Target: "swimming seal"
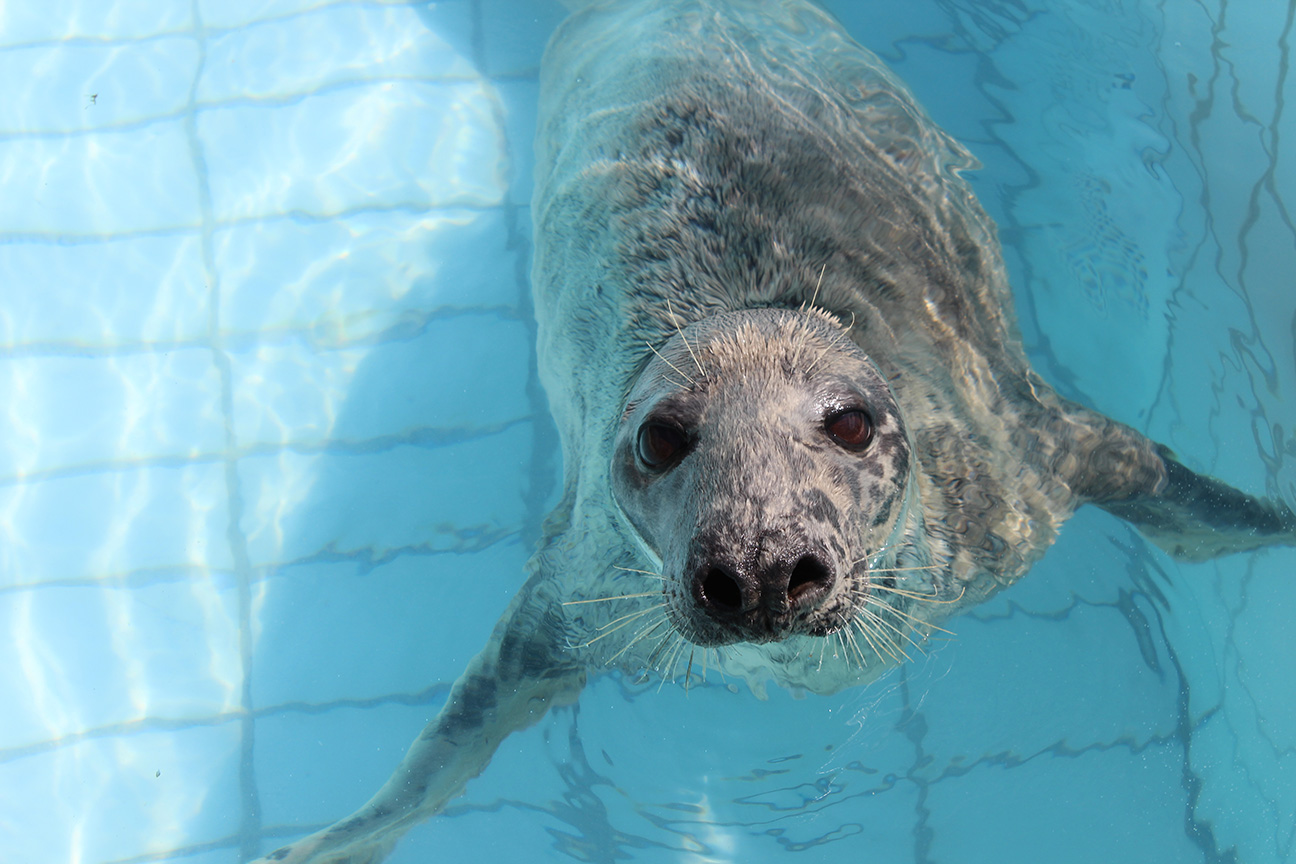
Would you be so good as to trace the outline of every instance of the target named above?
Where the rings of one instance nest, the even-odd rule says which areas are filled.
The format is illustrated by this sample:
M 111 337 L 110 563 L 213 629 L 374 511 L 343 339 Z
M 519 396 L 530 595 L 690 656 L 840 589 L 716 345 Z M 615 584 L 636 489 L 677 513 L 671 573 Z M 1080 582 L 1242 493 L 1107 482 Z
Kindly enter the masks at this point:
M 994 228 L 959 175 L 972 158 L 934 124 L 876 57 L 853 43 L 829 16 L 803 0 L 616 0 L 582 8 L 559 28 L 544 57 L 536 164 L 534 281 L 542 375 L 563 441 L 564 495 L 549 519 L 526 584 L 387 784 L 354 815 L 266 857 L 270 861 L 378 861 L 412 823 L 438 811 L 485 767 L 502 738 L 577 697 L 589 672 L 614 669 L 672 677 L 698 657 L 730 678 L 828 693 L 873 680 L 950 617 L 1023 577 L 1078 506 L 1093 503 L 1125 519 L 1172 556 L 1194 560 L 1296 540 L 1296 514 L 1191 471 L 1139 432 L 1062 398 L 1031 370 L 1020 343 Z

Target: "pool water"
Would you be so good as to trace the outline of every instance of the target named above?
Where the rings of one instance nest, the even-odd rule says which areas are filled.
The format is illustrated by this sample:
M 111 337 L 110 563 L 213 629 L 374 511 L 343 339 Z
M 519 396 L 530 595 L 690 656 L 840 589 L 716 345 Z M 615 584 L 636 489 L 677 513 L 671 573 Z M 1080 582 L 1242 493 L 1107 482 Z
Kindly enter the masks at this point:
M 558 486 L 557 440 L 536 377 L 529 286 L 531 155 L 539 56 L 563 9 L 550 0 L 201 0 L 146 3 L 0 0 L 0 702 L 0 857 L 7 862 L 243 861 L 349 813 L 380 786 L 523 580 L 523 565 Z M 951 625 L 954 635 L 872 687 L 830 698 L 749 693 L 719 679 L 691 688 L 602 676 L 578 702 L 506 741 L 492 765 L 442 816 L 412 831 L 390 861 L 548 861 L 1281 862 L 1296 859 L 1296 549 L 1273 550 L 1197 565 L 1174 564 L 1114 517 L 1084 510 L 1028 579 Z M 904 3 L 828 3 L 983 163 L 971 182 L 1000 228 L 1031 360 L 1058 389 L 1170 445 L 1187 465 L 1296 506 L 1296 120 L 1286 106 L 1293 14 L 1279 4 L 926 0 Z

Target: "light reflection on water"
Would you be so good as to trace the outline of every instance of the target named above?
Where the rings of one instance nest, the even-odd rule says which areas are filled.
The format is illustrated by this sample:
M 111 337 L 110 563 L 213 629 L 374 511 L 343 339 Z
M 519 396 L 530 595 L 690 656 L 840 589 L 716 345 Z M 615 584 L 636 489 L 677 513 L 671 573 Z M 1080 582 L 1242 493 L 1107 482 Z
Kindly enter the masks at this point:
M 457 0 L 421 9 L 393 3 L 164 4 L 147 9 L 67 3 L 0 5 L 0 80 L 29 82 L 0 98 L 0 599 L 0 694 L 0 845 L 14 861 L 134 861 L 151 854 L 228 861 L 266 830 L 264 846 L 346 813 L 375 789 L 511 596 L 555 466 L 532 376 L 526 298 L 526 166 L 539 50 L 557 7 Z M 731 861 L 795 850 L 807 855 L 962 860 L 1054 846 L 1088 856 L 1103 836 L 1139 860 L 1223 860 L 1233 844 L 1247 861 L 1278 861 L 1291 851 L 1292 668 L 1279 643 L 1294 612 L 1290 552 L 1245 557 L 1202 568 L 1171 568 L 1119 525 L 1085 515 L 1020 591 L 958 624 L 959 639 L 869 692 L 801 703 L 776 693 L 762 706 L 717 684 L 688 694 L 603 680 L 582 704 L 521 737 L 441 824 L 411 838 L 394 860 L 420 860 L 421 843 L 447 857 L 499 857 Z M 1292 228 L 1282 208 L 1281 105 L 1273 99 L 1280 26 L 1233 12 L 1217 44 L 1209 10 L 967 3 L 839 6 L 852 31 L 887 56 L 932 111 L 987 164 L 973 183 L 1002 228 L 1034 360 L 1063 391 L 1135 424 L 1238 485 L 1293 499 Z M 1242 102 L 1235 108 L 1220 63 L 1232 44 Z M 1049 800 L 1071 806 L 1075 822 L 1049 828 Z M 1119 827 L 1085 832 L 1089 811 Z M 729 749 L 722 760 L 708 742 L 719 728 Z

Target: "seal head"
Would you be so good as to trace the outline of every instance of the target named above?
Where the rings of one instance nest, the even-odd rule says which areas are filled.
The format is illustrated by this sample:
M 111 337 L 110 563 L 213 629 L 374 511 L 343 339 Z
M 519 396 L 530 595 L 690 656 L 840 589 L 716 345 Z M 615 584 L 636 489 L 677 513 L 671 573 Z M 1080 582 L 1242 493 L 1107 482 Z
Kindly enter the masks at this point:
M 654 355 L 632 385 L 615 440 L 612 468 L 613 496 L 645 551 L 662 564 L 667 611 L 677 632 L 698 646 L 779 641 L 796 634 L 826 636 L 848 625 L 869 594 L 868 562 L 895 540 L 902 526 L 911 478 L 911 447 L 896 403 L 884 377 L 835 320 L 824 313 L 767 308 L 719 314 L 685 327 Z

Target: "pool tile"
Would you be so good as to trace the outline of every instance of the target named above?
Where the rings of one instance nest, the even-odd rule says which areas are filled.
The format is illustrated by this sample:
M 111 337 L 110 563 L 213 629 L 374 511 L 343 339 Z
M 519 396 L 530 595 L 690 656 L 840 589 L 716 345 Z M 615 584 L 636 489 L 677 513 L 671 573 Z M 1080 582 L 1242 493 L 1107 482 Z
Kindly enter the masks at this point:
M 379 558 L 403 549 L 428 551 L 479 546 L 485 539 L 502 538 L 520 529 L 526 514 L 523 497 L 531 452 L 531 424 L 524 422 L 495 433 L 453 442 L 421 441 L 412 433 L 411 442 L 385 447 L 374 452 L 329 450 L 317 455 L 300 455 L 285 451 L 275 456 L 245 458 L 239 464 L 249 554 L 255 567 L 271 566 L 324 554 L 361 555 Z
M 943 780 L 929 787 L 925 805 L 930 814 L 926 826 L 932 833 L 928 860 L 971 862 L 1046 861 L 1052 864 L 1091 864 L 1096 861 L 1137 861 L 1141 864 L 1173 864 L 1204 859 L 1185 831 L 1186 793 L 1182 786 L 1182 749 L 1176 746 L 1149 748 L 1136 754 L 1124 749 L 1087 753 L 1077 758 L 1043 755 L 1029 762 L 1008 768 L 997 765 L 980 766 L 965 776 Z
M 883 686 L 872 693 L 796 699 L 775 691 L 766 702 L 717 684 L 712 672 L 712 686 L 684 690 L 678 683 L 633 685 L 607 677 L 594 680 L 582 696 L 578 720 L 579 752 L 572 753 L 565 719 L 557 719 L 543 749 L 533 742 L 506 744 L 488 772 L 468 788 L 462 807 L 487 806 L 498 800 L 523 802 L 521 820 L 529 804 L 547 805 L 558 814 L 585 818 L 560 827 L 571 834 L 586 834 L 585 842 L 607 841 L 613 831 L 648 841 L 636 845 L 648 861 L 677 861 L 682 850 L 692 850 L 703 860 L 764 861 L 795 852 L 798 861 L 902 860 L 912 857 L 912 831 L 917 822 L 918 787 L 904 778 L 914 758 L 913 746 L 893 729 L 903 710 L 899 688 Z M 571 760 L 563 774 L 575 789 L 561 796 L 570 803 L 597 794 L 605 810 L 556 806 L 559 795 L 532 790 L 528 779 L 544 772 L 546 760 Z M 544 846 L 539 829 L 530 845 L 539 855 Z
M 497 86 L 506 109 L 505 127 L 509 146 L 511 176 L 509 190 L 509 202 L 516 205 L 529 205 L 533 193 L 534 181 L 534 160 L 533 143 L 536 129 L 538 100 L 538 81 L 502 81 Z
M 348 398 L 334 431 L 335 437 L 348 442 L 390 436 L 404 436 L 423 428 L 442 429 L 448 441 L 476 429 L 495 429 L 530 416 L 525 384 L 533 350 L 525 323 L 489 315 L 464 314 L 431 321 L 416 338 L 385 343 L 370 349 L 353 379 Z
M 470 79 L 478 77 L 470 62 L 428 26 L 426 18 L 412 5 L 347 4 L 330 6 L 307 13 L 222 33 L 208 41 L 204 72 L 195 97 L 205 105 L 230 101 L 282 100 L 367 81 Z M 450 33 L 467 29 L 468 5 L 459 2 L 442 11 L 439 17 Z M 447 13 L 452 11 L 458 20 L 451 20 Z
M 410 554 L 376 565 L 362 559 L 320 561 L 284 567 L 265 580 L 258 616 L 261 626 L 254 663 L 254 704 L 261 710 L 292 702 L 323 704 L 335 699 L 372 700 L 390 693 L 415 694 L 436 684 L 454 681 L 471 658 L 485 645 L 496 620 L 526 579 L 524 567 L 529 551 L 514 541 L 470 553 Z
M 303 833 L 342 818 L 363 804 L 385 782 L 419 732 L 439 708 L 440 700 L 433 704 L 412 706 L 391 704 L 361 709 L 344 707 L 318 714 L 291 712 L 258 718 L 256 725 L 255 771 L 259 786 L 263 825 L 277 836 L 264 842 L 261 852 L 268 852 L 299 835 L 291 829 L 300 825 Z
M 146 235 L 73 245 L 42 242 L 0 244 L 0 283 L 8 287 L 0 314 L 0 353 L 22 349 L 44 351 L 89 349 L 96 352 L 118 347 L 147 348 L 149 343 L 173 344 L 205 340 L 210 326 L 210 288 L 205 282 L 200 239 L 196 232 L 156 236 Z
M 479 0 L 486 58 L 486 70 L 490 75 L 502 77 L 537 76 L 541 57 L 548 40 L 554 29 L 568 14 L 562 3 L 539 0 Z
M 0 11 L 0 47 L 39 41 L 63 41 L 80 38 L 110 41 L 138 40 L 163 34 L 189 30 L 193 27 L 192 6 L 186 3 L 168 3 L 145 6 L 141 4 L 88 3 L 83 0 L 49 0 L 41 3 L 7 3 Z
M 202 718 L 237 709 L 242 693 L 237 593 L 230 575 L 198 571 L 161 584 L 137 585 L 110 579 L 99 585 L 36 588 L 0 594 L 0 629 L 12 636 L 0 644 L 0 681 L 6 692 L 31 694 L 0 715 L 0 741 L 18 749 L 116 724 Z M 78 633 L 76 641 L 63 638 L 68 631 Z
M 161 852 L 229 836 L 237 830 L 238 794 L 235 766 L 239 751 L 238 726 L 233 723 L 210 727 L 145 732 L 103 739 L 82 741 L 45 753 L 0 764 L 0 836 L 4 837 L 6 859 L 17 862 L 137 860 L 142 853 Z
M 62 43 L 0 52 L 0 81 L 29 81 L 29 86 L 10 88 L 0 106 L 0 136 L 43 136 L 115 126 L 145 124 L 176 115 L 186 107 L 200 59 L 199 43 L 188 35 L 127 44 Z
M 231 571 L 232 562 L 227 535 L 229 505 L 223 464 L 153 466 L 46 479 L 36 483 L 0 486 L 0 586 L 29 585 L 110 577 L 125 578 L 129 573 L 154 569 L 208 568 Z
M 1127 555 L 1104 534 L 1113 526 L 1106 514 L 1094 513 L 1070 523 L 1060 543 L 1022 582 L 968 614 L 949 620 L 944 626 L 956 635 L 932 643 L 932 656 L 917 659 L 907 667 L 914 703 L 921 704 L 922 746 L 930 761 L 921 774 L 930 779 L 982 759 L 1025 758 L 1055 747 L 1067 751 L 1142 744 L 1177 733 L 1180 680 L 1158 622 L 1164 610 L 1154 605 L 1131 578 Z
M 246 105 L 208 110 L 199 116 L 198 129 L 207 168 L 212 178 L 212 200 L 216 218 L 223 222 L 290 215 L 307 218 L 335 217 L 356 209 L 421 211 L 442 207 L 488 207 L 500 203 L 504 193 L 502 138 L 494 89 L 482 82 L 427 83 L 414 81 L 386 81 L 313 94 L 289 105 Z
M 368 344 L 385 335 L 399 336 L 403 322 L 414 325 L 439 309 L 492 309 L 517 306 L 519 294 L 517 252 L 508 247 L 502 211 L 494 209 L 481 211 L 451 210 L 430 213 L 364 212 L 321 223 L 280 220 L 237 226 L 215 232 L 215 265 L 221 277 L 221 324 L 223 336 L 234 348 L 293 337 L 324 349 Z
M 0 481 L 35 475 L 120 465 L 142 460 L 178 460 L 216 457 L 224 448 L 224 420 L 221 409 L 221 383 L 211 352 L 201 348 L 104 357 L 18 357 L 0 361 Z
M 106 131 L 70 137 L 0 140 L 0 187 L 6 190 L 0 201 L 0 231 L 52 239 L 77 237 L 94 238 L 194 228 L 200 223 L 199 182 L 182 121 L 167 121 L 128 131 Z

